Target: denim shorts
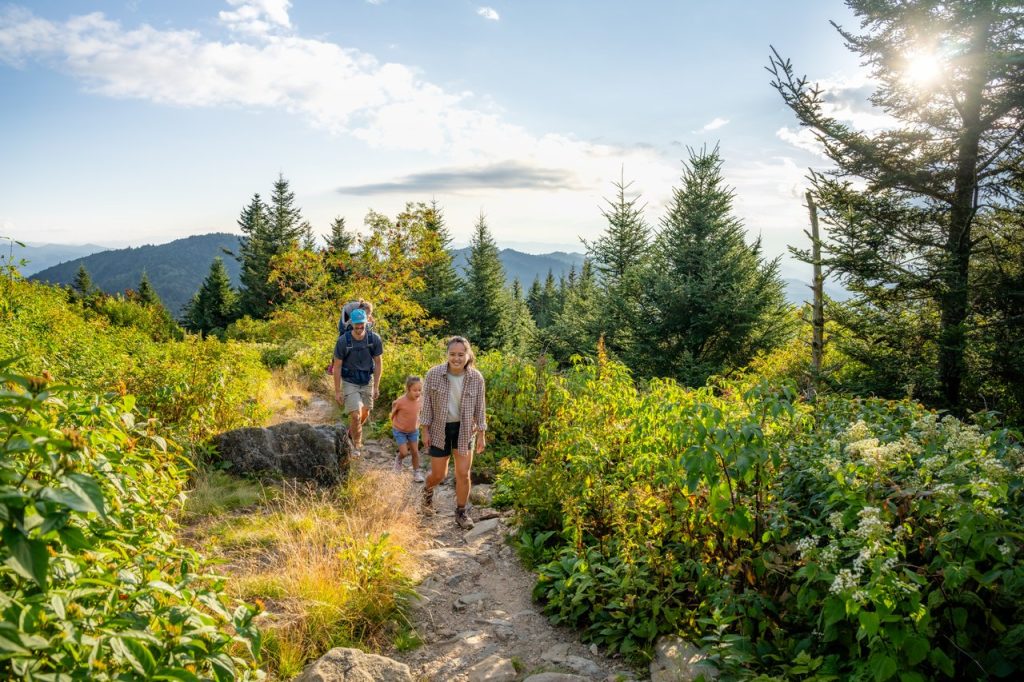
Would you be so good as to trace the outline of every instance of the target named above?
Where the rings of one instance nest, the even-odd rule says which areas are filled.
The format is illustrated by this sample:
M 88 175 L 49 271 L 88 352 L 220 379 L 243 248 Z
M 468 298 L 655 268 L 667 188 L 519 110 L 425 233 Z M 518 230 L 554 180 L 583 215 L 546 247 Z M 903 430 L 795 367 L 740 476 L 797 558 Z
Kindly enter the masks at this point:
M 393 427 L 392 430 L 393 437 L 399 447 L 407 443 L 414 444 L 418 444 L 419 440 L 419 431 L 417 430 L 406 432 Z

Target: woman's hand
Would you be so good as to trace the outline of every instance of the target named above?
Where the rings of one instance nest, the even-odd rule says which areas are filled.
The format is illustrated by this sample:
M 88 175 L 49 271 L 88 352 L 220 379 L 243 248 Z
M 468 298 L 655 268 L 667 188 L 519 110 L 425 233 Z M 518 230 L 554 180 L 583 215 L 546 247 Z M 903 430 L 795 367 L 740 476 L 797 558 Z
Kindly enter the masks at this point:
M 478 454 L 482 453 L 485 449 L 486 443 L 485 431 L 477 431 L 476 438 L 476 442 L 475 453 Z

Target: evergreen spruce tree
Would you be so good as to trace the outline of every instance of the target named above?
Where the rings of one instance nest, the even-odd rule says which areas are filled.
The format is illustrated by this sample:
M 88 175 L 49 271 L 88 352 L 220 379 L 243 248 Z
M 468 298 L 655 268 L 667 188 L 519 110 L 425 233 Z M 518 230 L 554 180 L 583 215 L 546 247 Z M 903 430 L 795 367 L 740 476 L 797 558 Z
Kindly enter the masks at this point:
M 518 354 L 525 355 L 532 351 L 537 337 L 537 330 L 528 305 L 524 297 L 521 282 L 517 278 L 513 280 L 508 322 L 508 337 L 502 349 Z
M 240 278 L 242 287 L 239 306 L 241 314 L 264 320 L 281 300 L 280 289 L 269 281 L 272 268 L 271 263 L 272 259 L 290 250 L 299 248 L 303 235 L 312 233 L 307 223 L 302 219 L 301 212 L 294 204 L 295 196 L 282 174 L 274 184 L 269 208 L 262 200 L 259 194 L 254 195 L 253 199 L 241 213 L 238 223 L 243 233 L 240 246 L 239 259 L 241 266 Z
M 597 294 L 602 312 L 597 332 L 604 335 L 607 352 L 629 364 L 636 361 L 637 330 L 644 328 L 636 322 L 644 318 L 643 303 L 645 297 L 643 277 L 651 254 L 653 234 L 643 215 L 644 207 L 639 196 L 626 197 L 632 184 L 622 178 L 613 185 L 616 191 L 615 199 L 606 199 L 607 207 L 601 211 L 608 225 L 603 234 L 594 242 L 585 242 L 588 258 L 599 280 Z
M 423 270 L 424 289 L 416 294 L 416 299 L 432 319 L 446 321 L 439 331 L 450 334 L 461 327 L 460 310 L 457 300 L 460 287 L 460 280 L 454 266 L 450 248 L 451 237 L 446 226 L 442 210 L 436 200 L 423 207 L 423 220 L 428 232 L 430 245 L 433 255 L 427 262 Z
M 145 271 L 143 271 L 140 280 L 137 291 L 138 301 L 144 305 L 152 305 L 156 304 L 163 305 L 157 293 L 153 287 Z
M 72 290 L 76 298 L 81 300 L 89 297 L 94 291 L 94 286 L 90 276 L 84 264 L 81 264 L 72 282 Z
M 295 196 L 283 174 L 279 174 L 278 179 L 274 182 L 269 211 L 270 234 L 273 242 L 278 251 L 275 255 L 291 248 L 296 248 L 305 235 L 311 238 L 312 229 L 307 222 L 303 220 L 300 209 L 295 204 Z
M 938 3 L 926 0 L 846 0 L 864 31 L 860 34 L 835 26 L 846 45 L 872 68 L 877 87 L 870 101 L 898 124 L 874 133 L 864 133 L 835 119 L 824 92 L 796 73 L 791 63 L 774 52 L 769 65 L 774 86 L 802 124 L 812 130 L 836 168 L 834 172 L 812 177 L 823 222 L 831 227 L 822 247 L 824 262 L 856 294 L 870 324 L 890 311 L 918 310 L 922 324 L 937 310 L 939 320 L 933 327 L 938 350 L 932 364 L 940 389 L 935 401 L 951 409 L 962 410 L 962 388 L 967 375 L 967 338 L 978 329 L 978 320 L 972 320 L 970 301 L 975 298 L 972 256 L 981 242 L 974 227 L 997 210 L 1020 211 L 1022 199 L 1019 183 L 1024 152 L 1024 72 L 1019 55 L 1024 54 L 1024 17 L 1019 2 L 1004 0 L 960 0 Z M 915 58 L 929 60 L 937 73 L 930 83 L 914 78 Z M 899 333 L 899 319 L 891 319 L 891 333 Z M 854 335 L 867 330 L 864 325 L 856 325 Z M 851 178 L 863 179 L 862 185 L 853 185 Z
M 463 323 L 463 333 L 483 350 L 508 347 L 518 342 L 510 337 L 511 307 L 510 296 L 504 287 L 505 277 L 498 249 L 487 226 L 482 212 L 475 226 L 467 263 L 466 276 L 460 293 L 461 307 L 466 317 Z
M 575 354 L 595 356 L 601 334 L 602 311 L 600 297 L 590 261 L 585 261 L 580 275 L 571 288 L 567 288 L 565 297 L 560 308 L 554 316 L 553 322 L 540 339 L 542 348 L 551 353 L 558 362 L 565 363 Z
M 191 330 L 205 334 L 222 330 L 235 319 L 236 295 L 230 284 L 230 278 L 221 258 L 217 256 L 212 262 L 207 276 L 199 289 L 186 307 L 184 317 L 185 327 Z
M 766 263 L 762 258 L 759 239 L 752 246 L 745 243 L 743 226 L 732 214 L 733 193 L 725 186 L 721 172 L 722 163 L 717 147 L 713 150 L 691 151 L 682 176 L 682 186 L 675 189 L 654 248 L 654 266 L 648 273 L 649 300 L 652 310 L 651 330 L 641 345 L 647 357 L 644 369 L 651 374 L 674 377 L 691 386 L 703 385 L 710 375 L 746 364 L 758 351 L 770 349 L 786 339 L 792 316 L 787 314 L 782 282 L 778 273 L 778 259 Z
M 526 297 L 526 301 L 531 315 L 538 327 L 543 303 L 543 293 L 538 275 L 531 285 L 528 293 Z
M 332 281 L 336 284 L 342 284 L 350 279 L 352 263 L 352 254 L 356 241 L 354 232 L 347 231 L 345 217 L 338 216 L 332 221 L 329 234 L 326 239 L 326 247 L 324 253 L 324 259 Z
M 240 263 L 240 280 L 239 313 L 263 320 L 269 313 L 275 296 L 275 288 L 268 281 L 270 273 L 270 260 L 276 253 L 270 231 L 268 209 L 257 192 L 247 207 L 243 209 L 237 222 L 243 234 L 240 240 L 239 252 L 237 257 Z
M 355 245 L 355 234 L 347 230 L 346 225 L 346 221 L 344 217 L 338 216 L 332 221 L 330 228 L 330 232 L 327 238 L 326 243 L 327 248 L 332 251 L 339 254 L 349 254 L 353 249 Z

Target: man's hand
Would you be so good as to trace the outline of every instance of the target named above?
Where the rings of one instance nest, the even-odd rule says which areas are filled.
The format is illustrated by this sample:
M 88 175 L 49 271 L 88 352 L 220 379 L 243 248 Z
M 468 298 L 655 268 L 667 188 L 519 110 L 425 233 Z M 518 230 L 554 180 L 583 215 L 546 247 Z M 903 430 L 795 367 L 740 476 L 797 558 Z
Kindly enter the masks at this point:
M 343 394 L 341 390 L 336 390 L 334 394 L 336 402 L 339 404 L 343 404 L 344 402 Z
M 379 397 L 379 387 L 378 385 L 374 385 L 372 389 L 372 399 L 376 401 Z

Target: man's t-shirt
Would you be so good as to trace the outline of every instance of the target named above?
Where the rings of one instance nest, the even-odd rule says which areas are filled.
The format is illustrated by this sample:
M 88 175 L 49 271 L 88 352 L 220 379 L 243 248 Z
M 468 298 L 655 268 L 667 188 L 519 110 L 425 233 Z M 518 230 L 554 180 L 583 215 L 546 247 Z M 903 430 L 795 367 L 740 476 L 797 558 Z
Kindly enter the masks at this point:
M 350 332 L 340 335 L 336 342 L 334 355 L 342 361 L 342 380 L 359 385 L 368 385 L 372 378 L 374 366 L 374 358 L 383 355 L 383 345 L 380 336 L 373 332 L 367 331 L 363 339 L 359 340 Z

